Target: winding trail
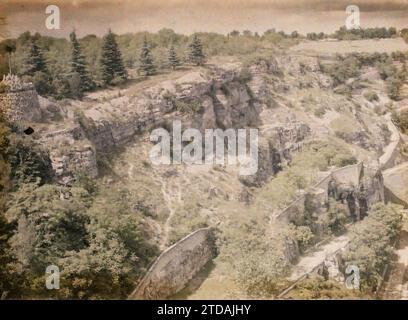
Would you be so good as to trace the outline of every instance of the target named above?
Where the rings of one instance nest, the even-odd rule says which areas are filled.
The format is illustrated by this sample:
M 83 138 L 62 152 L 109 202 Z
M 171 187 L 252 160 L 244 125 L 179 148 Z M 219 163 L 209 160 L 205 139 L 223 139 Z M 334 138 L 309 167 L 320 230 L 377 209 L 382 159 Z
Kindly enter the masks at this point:
M 164 223 L 162 229 L 162 237 L 160 243 L 160 248 L 165 249 L 168 245 L 169 235 L 171 228 L 170 223 L 176 212 L 176 206 L 182 204 L 181 187 L 181 183 L 177 182 L 177 193 L 172 192 L 170 184 L 166 182 L 162 175 L 161 175 L 156 172 L 154 174 L 154 179 L 160 184 L 162 193 L 166 206 L 169 210 L 169 214 Z

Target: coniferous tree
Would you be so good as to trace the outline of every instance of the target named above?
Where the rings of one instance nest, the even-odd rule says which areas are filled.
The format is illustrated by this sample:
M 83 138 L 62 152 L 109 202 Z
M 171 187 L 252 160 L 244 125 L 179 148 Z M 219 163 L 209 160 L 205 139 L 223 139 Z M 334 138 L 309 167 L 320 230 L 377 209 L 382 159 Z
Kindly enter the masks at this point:
M 79 74 L 80 80 L 80 89 L 83 91 L 89 90 L 93 88 L 93 84 L 90 76 L 87 70 L 85 57 L 84 56 L 80 45 L 77 39 L 75 31 L 73 31 L 70 35 L 72 53 L 71 68 L 71 72 Z
M 176 52 L 173 45 L 171 45 L 169 49 L 168 56 L 169 65 L 171 66 L 174 71 L 176 67 L 180 65 L 180 61 L 178 57 L 177 56 Z
M 105 84 L 110 84 L 115 77 L 118 77 L 122 79 L 127 79 L 127 73 L 123 63 L 122 56 L 115 38 L 115 36 L 110 29 L 103 39 L 102 49 L 102 53 L 100 63 L 102 71 L 102 78 Z
M 156 70 L 153 59 L 151 55 L 151 53 L 149 45 L 146 38 L 145 38 L 143 42 L 142 47 L 140 52 L 139 63 L 138 72 L 141 74 L 146 75 L 150 75 L 154 74 Z
M 7 39 L 0 43 L 0 53 L 6 53 L 8 57 L 8 66 L 9 72 L 11 75 L 12 71 L 12 56 L 14 52 L 15 54 L 16 48 L 16 40 L 12 39 Z
M 28 50 L 27 55 L 26 55 L 22 74 L 32 76 L 37 72 L 42 72 L 47 73 L 46 63 L 41 49 L 37 44 L 35 40 L 31 39 Z
M 194 64 L 198 66 L 203 64 L 205 60 L 205 56 L 203 52 L 203 47 L 201 42 L 197 35 L 194 35 L 192 40 L 190 44 L 189 45 L 189 51 L 190 49 L 189 56 L 189 61 Z

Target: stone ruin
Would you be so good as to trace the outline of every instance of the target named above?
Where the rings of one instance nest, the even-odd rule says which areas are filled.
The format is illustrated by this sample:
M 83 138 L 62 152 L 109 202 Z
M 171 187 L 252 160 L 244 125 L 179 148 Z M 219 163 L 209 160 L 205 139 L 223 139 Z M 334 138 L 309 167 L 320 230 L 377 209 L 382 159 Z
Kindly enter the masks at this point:
M 33 84 L 22 81 L 17 75 L 7 74 L 9 75 L 4 76 L 2 81 L 0 83 L 0 109 L 10 121 L 39 121 L 41 118 L 41 113 L 38 95 Z

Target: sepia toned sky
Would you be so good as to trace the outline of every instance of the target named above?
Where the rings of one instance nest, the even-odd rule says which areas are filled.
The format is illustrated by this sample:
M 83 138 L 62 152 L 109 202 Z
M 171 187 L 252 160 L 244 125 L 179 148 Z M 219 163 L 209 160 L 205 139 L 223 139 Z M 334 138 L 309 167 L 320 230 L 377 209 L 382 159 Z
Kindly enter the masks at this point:
M 249 0 L 0 0 L 0 15 L 6 15 L 10 34 L 15 36 L 27 30 L 55 36 L 67 36 L 74 27 L 80 36 L 91 34 L 101 35 L 109 28 L 118 33 L 141 31 L 156 31 L 164 27 L 171 28 L 178 32 L 189 34 L 198 31 L 208 31 L 226 33 L 232 30 L 243 30 L 247 29 L 261 33 L 270 28 L 274 28 L 288 32 L 295 30 L 305 33 L 315 31 L 331 32 L 344 24 L 346 17 L 345 8 L 350 4 L 359 5 L 361 12 L 361 27 L 383 26 L 408 27 L 408 0 Z M 50 4 L 59 5 L 61 12 L 61 30 L 46 30 L 45 25 L 45 7 Z

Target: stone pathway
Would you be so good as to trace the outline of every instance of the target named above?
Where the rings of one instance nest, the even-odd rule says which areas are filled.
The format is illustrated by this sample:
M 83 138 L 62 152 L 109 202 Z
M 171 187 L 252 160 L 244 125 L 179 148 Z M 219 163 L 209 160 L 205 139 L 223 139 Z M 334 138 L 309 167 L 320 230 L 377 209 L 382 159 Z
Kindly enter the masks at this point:
M 320 246 L 314 251 L 301 257 L 298 263 L 293 268 L 292 273 L 288 279 L 291 281 L 295 281 L 302 277 L 304 274 L 312 272 L 315 268 L 325 261 L 328 257 L 332 256 L 338 250 L 345 247 L 349 241 L 347 234 L 345 234 L 336 238 L 329 242 Z

